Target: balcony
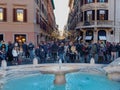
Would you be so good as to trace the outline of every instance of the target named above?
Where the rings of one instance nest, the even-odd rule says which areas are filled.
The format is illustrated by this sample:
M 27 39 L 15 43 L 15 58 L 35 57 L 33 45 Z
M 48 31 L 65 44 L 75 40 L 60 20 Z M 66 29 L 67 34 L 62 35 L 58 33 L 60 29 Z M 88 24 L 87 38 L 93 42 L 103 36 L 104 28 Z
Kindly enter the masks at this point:
M 97 21 L 97 25 L 95 26 L 100 27 L 105 27 L 112 28 L 114 26 L 114 22 L 112 21 L 105 20 L 101 21 Z
M 108 3 L 91 3 L 87 4 L 83 4 L 85 5 L 81 6 L 81 10 L 84 11 L 88 10 L 101 9 L 108 9 Z
M 80 28 L 78 29 L 83 28 L 96 28 L 94 27 L 99 28 L 113 28 L 114 26 L 114 22 L 113 21 L 103 20 L 100 20 L 98 21 L 85 22 L 81 22 L 77 24 L 76 29 L 77 29 Z

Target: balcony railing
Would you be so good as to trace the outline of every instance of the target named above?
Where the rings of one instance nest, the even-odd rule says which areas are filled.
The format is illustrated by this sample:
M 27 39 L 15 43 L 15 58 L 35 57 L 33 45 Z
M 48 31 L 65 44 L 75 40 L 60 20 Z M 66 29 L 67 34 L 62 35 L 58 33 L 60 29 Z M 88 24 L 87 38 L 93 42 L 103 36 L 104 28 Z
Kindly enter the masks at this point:
M 105 25 L 109 26 L 113 26 L 114 25 L 113 21 L 104 20 L 102 21 L 97 21 L 97 25 L 100 25 L 105 26 Z
M 94 21 L 86 22 L 82 22 L 78 23 L 76 28 L 88 28 L 101 27 L 105 27 L 110 28 L 114 27 L 114 22 L 113 21 L 103 20 L 97 20 L 99 21 Z
M 85 5 L 81 6 L 81 10 L 85 11 L 86 10 L 92 10 L 96 8 L 97 9 L 102 9 L 100 8 L 104 9 L 108 9 L 109 5 L 108 7 L 108 3 L 90 3 L 88 4 L 83 4 Z

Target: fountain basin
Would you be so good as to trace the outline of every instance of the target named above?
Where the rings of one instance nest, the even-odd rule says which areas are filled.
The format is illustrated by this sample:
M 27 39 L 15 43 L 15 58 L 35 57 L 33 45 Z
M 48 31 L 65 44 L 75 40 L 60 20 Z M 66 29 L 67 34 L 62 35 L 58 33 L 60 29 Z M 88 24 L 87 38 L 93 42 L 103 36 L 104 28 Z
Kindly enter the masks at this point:
M 92 86 L 91 88 L 93 89 L 90 89 L 88 83 L 91 85 L 93 82 L 99 82 L 99 80 L 97 79 L 96 79 L 97 81 L 93 81 L 95 80 L 88 77 L 91 75 L 87 75 L 86 77 L 81 78 L 81 75 L 80 77 L 78 76 L 82 74 L 77 74 L 77 70 L 79 72 L 95 74 L 95 76 L 92 76 L 96 78 L 96 75 L 102 75 L 106 76 L 106 73 L 103 68 L 107 66 L 106 65 L 92 64 L 77 64 L 73 63 L 75 64 L 62 64 L 61 70 L 58 66 L 58 64 L 47 64 L 29 65 L 20 65 L 8 67 L 7 68 L 5 72 L 6 72 L 6 74 L 4 78 L 4 80 L 7 80 L 1 85 L 3 85 L 3 89 L 0 90 L 23 90 L 21 86 L 23 85 L 23 86 L 25 85 L 27 89 L 23 89 L 26 90 L 37 90 L 39 86 L 40 89 L 38 90 L 56 90 L 58 89 L 56 84 L 58 84 L 64 86 L 64 88 L 70 87 L 70 90 L 97 90 Z M 112 90 L 119 90 L 120 88 L 119 84 L 116 85 L 118 86 L 113 85 L 117 82 L 114 83 L 107 86 L 105 86 L 107 89 L 108 90 L 110 89 Z M 33 80 L 35 81 L 28 81 L 28 80 L 32 80 L 29 77 L 28 75 L 33 75 Z M 89 89 L 82 89 L 81 84 L 83 87 L 85 83 L 85 88 L 87 84 L 88 88 Z M 103 86 L 103 84 L 104 78 L 100 77 L 97 78 L 101 78 L 103 80 L 99 83 L 102 83 L 102 88 Z M 35 74 L 40 74 L 37 78 L 34 75 Z M 25 78 L 29 78 L 26 83 L 26 81 L 23 81 L 27 79 Z M 30 86 L 25 84 L 30 83 Z M 67 89 L 59 89 L 62 90 L 69 90 Z M 14 86 L 15 89 L 12 88 L 14 84 L 15 88 Z M 55 86 L 55 89 L 51 88 L 54 86 Z M 71 71 L 74 72 L 73 74 L 71 73 L 70 73 Z M 71 81 L 72 77 L 75 78 L 72 80 Z M 86 80 L 81 80 L 84 78 Z M 95 85 L 97 83 L 94 83 L 94 87 Z M 101 90 L 106 90 L 105 88 Z M 18 78 L 17 81 L 16 80 L 16 78 Z M 110 86 L 110 88 L 108 88 L 108 86 Z M 76 74 L 77 75 L 74 75 L 74 73 Z M 91 83 L 89 81 L 90 79 Z M 43 85 L 44 87 L 44 88 L 42 87 Z M 81 87 L 80 88 L 80 89 L 77 88 Z M 68 73 L 70 74 L 65 74 Z M 50 78 L 49 76 L 50 73 Z M 87 74 L 83 75 L 84 76 Z M 49 84 L 47 83 L 50 82 Z M 62 74 L 61 72 L 62 70 Z M 55 75 L 56 73 L 56 77 Z M 71 74 L 72 76 L 71 78 Z M 52 79 L 51 77 L 52 75 Z M 105 79 L 107 79 L 106 77 Z M 13 83 L 14 81 L 15 83 Z M 17 84 L 15 84 L 16 82 Z M 99 88 L 98 86 L 97 88 Z M 46 77 L 47 76 L 49 77 Z M 68 86 L 65 86 L 66 85 Z M 31 89 L 32 88 L 34 89 Z
M 98 90 L 99 87 L 99 90 L 119 90 L 120 88 L 120 83 L 111 81 L 112 80 L 108 80 L 106 76 L 102 75 L 100 75 L 92 74 L 88 73 L 75 72 L 73 73 L 66 74 L 66 84 L 62 85 L 57 85 L 53 83 L 54 79 L 54 75 L 52 74 L 39 74 L 41 73 L 34 75 L 28 75 L 24 77 L 23 76 L 18 78 L 12 79 L 7 81 L 3 87 L 3 89 L 0 89 L 1 90 Z M 13 86 L 14 84 L 14 88 Z

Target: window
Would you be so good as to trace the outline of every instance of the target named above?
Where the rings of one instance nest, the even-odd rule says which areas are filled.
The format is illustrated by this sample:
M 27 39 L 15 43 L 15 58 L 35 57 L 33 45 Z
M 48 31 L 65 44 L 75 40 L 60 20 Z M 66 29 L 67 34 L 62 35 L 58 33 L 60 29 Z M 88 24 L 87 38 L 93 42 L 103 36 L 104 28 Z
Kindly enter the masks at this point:
M 0 34 L 0 43 L 3 39 L 4 40 L 3 34 Z
M 90 11 L 85 11 L 84 14 L 84 21 L 88 21 L 89 22 L 95 19 L 95 11 L 93 10 L 88 10 Z
M 108 20 L 108 10 L 97 10 L 97 20 Z
M 3 21 L 3 10 L 4 9 L 0 8 L 0 21 Z
M 105 2 L 105 0 L 99 0 L 99 2 Z
M 36 13 L 36 24 L 39 24 L 40 22 L 39 10 L 37 10 Z
M 7 17 L 6 12 L 6 8 L 0 8 L 0 21 L 6 21 Z
M 15 42 L 21 43 L 26 42 L 26 34 L 15 34 L 14 37 Z
M 39 0 L 35 0 L 36 4 L 40 3 L 39 2 Z
M 108 0 L 97 0 L 97 2 L 102 2 L 100 3 L 107 2 L 108 2 Z
M 80 16 L 80 20 L 83 21 L 83 12 L 81 12 Z
M 85 4 L 92 3 L 95 1 L 93 0 L 85 0 Z
M 92 0 L 87 0 L 88 3 L 92 3 L 94 1 Z
M 23 22 L 24 20 L 24 11 L 21 9 L 22 10 L 18 9 L 16 10 L 17 16 L 17 21 Z
M 99 16 L 100 20 L 104 20 L 105 18 L 105 10 L 100 10 L 99 13 L 100 13 Z
M 18 22 L 27 22 L 27 14 L 26 9 L 14 9 L 13 12 L 13 21 Z
M 81 7 L 83 4 L 83 0 L 81 0 L 80 3 Z
M 89 23 L 92 19 L 92 11 L 87 11 L 87 21 L 89 21 Z
M 42 3 L 42 11 L 44 14 L 44 5 Z

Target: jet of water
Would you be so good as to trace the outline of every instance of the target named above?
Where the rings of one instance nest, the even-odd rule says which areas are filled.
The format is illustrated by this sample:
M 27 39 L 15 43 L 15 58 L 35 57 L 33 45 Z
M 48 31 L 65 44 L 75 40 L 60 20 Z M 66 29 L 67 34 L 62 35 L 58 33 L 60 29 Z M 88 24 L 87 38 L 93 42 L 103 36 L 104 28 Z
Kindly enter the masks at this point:
M 63 60 L 59 59 L 59 71 L 61 69 L 62 61 Z

